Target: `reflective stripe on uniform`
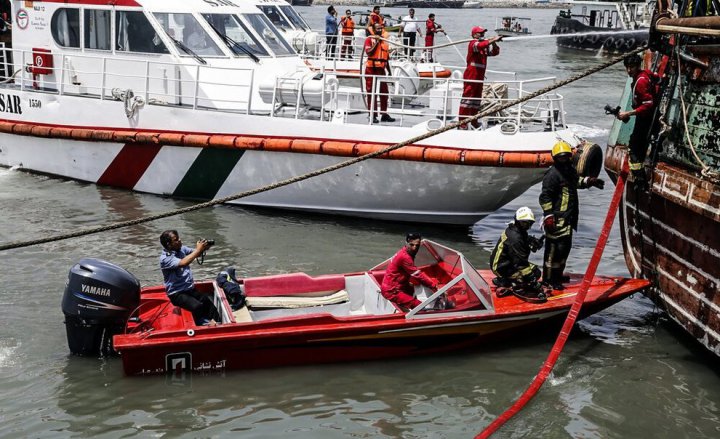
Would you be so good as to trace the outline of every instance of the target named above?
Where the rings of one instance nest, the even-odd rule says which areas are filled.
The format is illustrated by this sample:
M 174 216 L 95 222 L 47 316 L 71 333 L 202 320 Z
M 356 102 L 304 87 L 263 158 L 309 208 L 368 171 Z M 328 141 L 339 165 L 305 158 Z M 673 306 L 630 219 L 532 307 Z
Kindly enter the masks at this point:
M 497 267 L 503 248 L 505 240 L 506 242 L 507 237 L 505 232 L 503 232 L 501 236 L 500 241 L 497 247 L 497 249 L 494 260 L 493 260 L 491 268 L 494 273 L 498 274 L 497 271 Z
M 473 62 L 472 63 L 471 61 L 470 66 L 474 67 L 483 68 L 487 67 L 486 66 L 486 64 L 477 63 Z
M 562 188 L 561 202 L 560 209 L 561 212 L 565 212 L 568 210 L 569 198 L 569 190 L 567 186 Z
M 629 163 L 629 169 L 632 171 L 640 170 L 643 168 L 643 164 L 641 163 L 635 163 L 631 161 Z

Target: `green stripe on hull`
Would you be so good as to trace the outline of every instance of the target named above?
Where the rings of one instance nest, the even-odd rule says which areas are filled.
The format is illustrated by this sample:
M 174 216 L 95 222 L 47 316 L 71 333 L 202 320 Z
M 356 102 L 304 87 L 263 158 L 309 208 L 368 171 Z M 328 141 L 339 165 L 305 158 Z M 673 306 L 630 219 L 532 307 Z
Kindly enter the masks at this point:
M 245 150 L 232 150 L 224 149 L 204 148 L 193 163 L 173 193 L 174 197 L 184 198 L 205 199 L 213 199 L 243 154 Z

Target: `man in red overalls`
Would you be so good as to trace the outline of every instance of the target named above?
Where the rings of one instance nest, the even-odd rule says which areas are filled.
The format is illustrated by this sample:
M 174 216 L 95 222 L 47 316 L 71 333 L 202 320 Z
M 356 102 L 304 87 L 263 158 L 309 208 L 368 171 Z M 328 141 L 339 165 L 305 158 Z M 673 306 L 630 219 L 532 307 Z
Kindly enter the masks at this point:
M 421 304 L 421 301 L 414 297 L 414 286 L 409 282 L 412 279 L 436 291 L 438 286 L 438 281 L 429 277 L 421 271 L 415 266 L 414 259 L 421 245 L 422 237 L 417 233 L 408 233 L 406 236 L 406 245 L 395 254 L 387 268 L 382 282 L 381 291 L 382 296 L 401 307 L 409 310 Z
M 647 152 L 649 141 L 649 133 L 652 127 L 656 105 L 655 84 L 659 80 L 654 73 L 642 69 L 642 60 L 639 55 L 631 55 L 623 60 L 628 75 L 632 78 L 631 88 L 632 92 L 632 100 L 631 104 L 632 110 L 619 112 L 616 117 L 623 122 L 627 122 L 635 115 L 635 126 L 628 142 L 629 150 L 629 167 L 634 178 L 634 184 L 643 189 L 647 189 L 646 177 L 643 165 Z
M 495 36 L 488 39 L 483 39 L 486 29 L 480 26 L 476 26 L 471 29 L 471 34 L 474 40 L 468 44 L 467 62 L 467 66 L 463 76 L 464 80 L 480 81 L 484 80 L 488 56 L 496 56 L 501 52 L 497 42 L 501 40 L 503 36 Z M 478 113 L 481 108 L 481 101 L 483 90 L 483 82 L 469 82 L 465 81 L 464 85 L 462 98 L 460 102 L 459 115 L 461 121 Z M 476 128 L 480 125 L 477 120 L 471 124 Z M 467 129 L 467 125 L 464 125 L 460 128 Z
M 431 47 L 434 46 L 434 38 L 435 34 L 440 32 L 445 33 L 445 32 L 441 25 L 435 22 L 435 14 L 431 13 L 428 18 L 426 22 L 426 27 L 425 46 L 426 48 L 430 47 L 431 48 L 425 50 L 425 54 L 426 62 L 433 62 L 433 50 Z
M 386 122 L 393 122 L 396 120 L 387 114 L 388 96 L 388 87 L 387 82 L 383 80 L 386 74 L 391 75 L 389 60 L 389 44 L 379 38 L 387 39 L 387 33 L 384 32 L 383 25 L 379 23 L 375 23 L 374 28 L 374 34 L 367 37 L 364 44 L 364 50 L 368 58 L 366 64 L 365 75 L 367 98 L 367 107 L 370 113 L 373 123 L 378 123 L 377 117 L 378 107 L 377 98 L 379 93 L 379 104 L 381 115 L 381 121 Z

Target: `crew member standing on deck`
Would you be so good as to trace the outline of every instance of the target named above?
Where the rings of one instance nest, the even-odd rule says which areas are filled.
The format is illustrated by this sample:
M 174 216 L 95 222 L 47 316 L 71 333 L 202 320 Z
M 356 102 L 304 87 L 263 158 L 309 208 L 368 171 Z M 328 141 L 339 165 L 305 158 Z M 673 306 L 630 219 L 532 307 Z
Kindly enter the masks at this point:
M 337 13 L 333 6 L 329 6 L 327 10 L 328 12 L 325 18 L 326 49 L 326 58 L 329 59 L 335 58 L 336 47 L 337 43 L 338 31 L 338 26 Z
M 355 24 L 353 19 L 351 10 L 346 10 L 346 14 L 341 18 L 340 22 L 342 41 L 340 59 L 351 59 L 354 52 L 353 43 L 354 45 L 354 34 Z
M 366 29 L 367 35 L 374 35 L 376 31 L 374 30 L 376 29 L 375 25 L 379 24 L 383 30 L 385 26 L 384 19 L 380 13 L 380 6 L 375 6 L 372 12 L 368 18 L 368 25 Z
M 412 57 L 415 51 L 416 37 L 417 36 L 423 37 L 421 31 L 418 21 L 415 17 L 415 10 L 411 8 L 409 11 L 409 15 L 402 18 L 403 28 L 403 44 L 410 46 L 405 48 L 405 53 L 408 57 Z
M 417 233 L 408 233 L 405 240 L 406 244 L 392 258 L 385 272 L 381 287 L 381 295 L 392 302 L 407 310 L 411 309 L 421 304 L 421 301 L 414 296 L 414 286 L 410 283 L 411 279 L 436 291 L 438 287 L 438 281 L 429 277 L 416 267 L 414 260 L 420 247 L 422 239 L 421 235 Z
M 594 177 L 579 177 L 572 161 L 572 148 L 567 142 L 559 141 L 552 147 L 553 166 L 549 168 L 543 179 L 541 192 L 539 200 L 544 215 L 543 226 L 546 238 L 543 267 L 543 281 L 551 286 L 556 290 L 564 290 L 563 283 L 570 279 L 563 274 L 571 248 L 573 230 L 577 230 L 579 211 L 579 206 L 577 188 L 583 189 L 591 187 L 604 188 L 604 180 Z
M 643 164 L 647 152 L 649 136 L 655 112 L 656 99 L 653 81 L 659 81 L 651 71 L 641 69 L 642 58 L 636 54 L 625 58 L 624 63 L 628 76 L 632 78 L 631 86 L 632 94 L 632 110 L 619 112 L 616 117 L 623 122 L 629 121 L 631 117 L 635 115 L 635 124 L 629 142 L 629 167 L 633 175 L 636 185 L 642 188 L 647 186 L 646 178 L 643 168 Z
M 389 43 L 380 38 L 387 39 L 388 35 L 383 29 L 382 24 L 376 22 L 374 30 L 374 34 L 367 37 L 364 44 L 364 48 L 367 59 L 365 71 L 365 75 L 367 99 L 367 106 L 373 123 L 378 123 L 376 115 L 378 111 L 378 94 L 379 96 L 379 105 L 381 114 L 381 121 L 386 122 L 393 122 L 396 120 L 387 114 L 388 98 L 388 87 L 387 83 L 384 79 L 385 74 L 391 75 L 389 60 Z
M 468 43 L 468 49 L 466 58 L 467 64 L 463 77 L 465 81 L 463 89 L 463 93 L 459 108 L 459 117 L 461 121 L 477 114 L 481 110 L 483 87 L 484 83 L 475 81 L 484 81 L 488 56 L 496 56 L 501 52 L 497 42 L 501 40 L 503 36 L 495 36 L 488 39 L 484 39 L 486 29 L 479 26 L 474 26 L 471 31 L 473 41 Z M 476 120 L 471 123 L 475 128 L 479 127 L 479 121 Z M 467 129 L 468 125 L 462 125 L 461 129 Z
M 435 34 L 440 32 L 444 34 L 445 32 L 440 24 L 435 23 L 435 14 L 431 13 L 428 17 L 428 20 L 426 21 L 425 52 L 425 62 L 433 62 L 433 51 L 432 46 L 434 46 L 434 40 Z

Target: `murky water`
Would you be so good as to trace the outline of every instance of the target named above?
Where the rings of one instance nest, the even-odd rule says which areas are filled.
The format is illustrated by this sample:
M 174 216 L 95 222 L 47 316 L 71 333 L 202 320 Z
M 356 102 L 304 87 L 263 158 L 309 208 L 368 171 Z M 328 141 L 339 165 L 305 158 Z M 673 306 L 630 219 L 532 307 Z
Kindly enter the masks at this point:
M 220 207 L 122 230 L 3 253 L 0 295 L 4 318 L 0 328 L 0 437 L 166 437 L 329 438 L 348 437 L 387 438 L 461 438 L 473 436 L 513 402 L 532 380 L 555 338 L 552 332 L 489 346 L 481 350 L 440 357 L 370 363 L 277 369 L 198 376 L 180 383 L 161 378 L 123 378 L 120 361 L 70 357 L 66 345 L 60 302 L 68 269 L 81 257 L 101 257 L 131 270 L 146 285 L 161 282 L 157 261 L 159 232 L 175 227 L 189 243 L 202 236 L 217 239 L 203 266 L 193 266 L 197 278 L 213 277 L 220 268 L 233 263 L 241 274 L 256 275 L 300 270 L 313 274 L 361 270 L 382 261 L 399 247 L 408 225 L 294 214 L 272 211 Z M 553 374 L 533 402 L 495 435 L 500 438 L 720 438 L 720 363 L 706 356 L 663 319 L 645 298 L 635 296 L 578 324 Z M 131 193 L 1 169 L 0 174 L 0 242 L 30 239 L 187 206 L 187 202 Z M 611 121 L 602 111 L 604 104 L 618 101 L 625 75 L 618 66 L 562 89 L 569 119 L 579 133 L 604 146 Z M 522 71 L 521 77 L 554 75 L 562 79 L 598 63 L 593 56 L 558 52 L 550 39 L 503 43 L 501 56 L 489 60 L 491 69 Z M 458 249 L 479 267 L 486 267 L 490 249 L 515 209 L 526 204 L 537 210 L 537 186 L 501 210 L 469 229 L 445 229 L 429 226 L 412 227 L 432 239 Z M 569 264 L 571 271 L 585 270 L 613 189 L 582 193 L 582 221 Z M 435 11 L 453 40 L 462 39 L 472 24 L 494 25 L 496 16 L 519 14 L 518 10 L 485 9 L 477 11 Z M 627 275 L 618 233 L 614 230 L 599 269 L 602 273 Z M 549 33 L 555 10 L 522 10 L 522 15 L 532 17 L 532 32 Z M 321 26 L 324 7 L 298 8 L 317 28 Z

